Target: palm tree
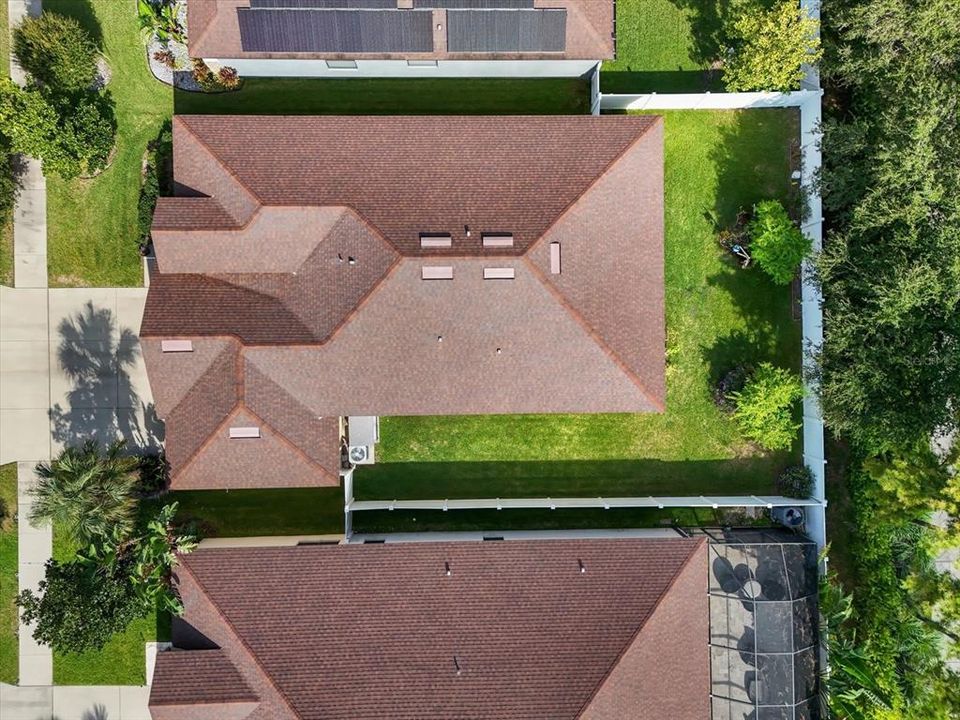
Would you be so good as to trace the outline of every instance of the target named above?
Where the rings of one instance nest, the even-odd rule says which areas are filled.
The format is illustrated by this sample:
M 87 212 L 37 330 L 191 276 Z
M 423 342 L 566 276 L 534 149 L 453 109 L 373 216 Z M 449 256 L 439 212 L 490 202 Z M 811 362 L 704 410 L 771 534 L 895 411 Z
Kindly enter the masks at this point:
M 35 498 L 30 520 L 35 523 L 49 521 L 66 529 L 80 545 L 88 545 L 99 538 L 105 538 L 116 533 L 128 534 L 133 526 L 136 503 L 133 493 L 137 458 L 123 456 L 124 441 L 110 444 L 102 453 L 97 441 L 87 440 L 80 446 L 67 448 L 55 459 L 49 463 L 41 462 L 35 468 L 40 480 L 33 492 Z

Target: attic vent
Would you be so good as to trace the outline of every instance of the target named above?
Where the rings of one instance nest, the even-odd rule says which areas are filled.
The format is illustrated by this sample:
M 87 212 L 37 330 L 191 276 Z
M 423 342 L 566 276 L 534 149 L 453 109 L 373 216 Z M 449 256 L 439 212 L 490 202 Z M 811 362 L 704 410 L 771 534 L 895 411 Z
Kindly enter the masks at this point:
M 423 280 L 453 280 L 453 266 L 423 266 L 421 270 L 421 275 Z
M 255 438 L 260 438 L 261 436 L 259 427 L 231 427 L 229 431 L 229 437 L 232 439 Z
M 514 243 L 512 234 L 488 234 L 484 233 L 482 237 L 482 242 L 484 247 L 512 247 Z
M 450 234 L 439 234 L 420 233 L 420 244 L 421 248 L 440 248 L 451 247 L 452 243 L 452 239 Z
M 193 352 L 192 340 L 162 340 L 161 347 L 162 352 Z
M 484 268 L 483 275 L 484 279 L 514 279 L 515 275 L 515 270 L 511 267 L 499 267 L 495 268 L 490 267 Z
M 551 274 L 561 274 L 561 248 L 559 242 L 550 242 L 550 264 Z

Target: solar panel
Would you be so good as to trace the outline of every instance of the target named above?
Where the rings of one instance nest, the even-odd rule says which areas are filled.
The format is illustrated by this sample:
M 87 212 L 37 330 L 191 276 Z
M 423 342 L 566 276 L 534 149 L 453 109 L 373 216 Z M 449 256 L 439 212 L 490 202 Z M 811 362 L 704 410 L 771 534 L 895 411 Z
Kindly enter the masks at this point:
M 566 23 L 566 10 L 561 9 L 521 10 L 448 10 L 447 15 L 448 52 L 561 52 L 565 50 Z
M 433 52 L 432 13 L 428 11 L 293 9 L 237 8 L 242 50 L 250 52 L 317 52 L 346 53 L 382 52 Z
M 414 0 L 414 8 L 465 9 L 519 9 L 534 8 L 534 0 Z
M 291 9 L 397 9 L 397 0 L 250 0 L 250 8 Z

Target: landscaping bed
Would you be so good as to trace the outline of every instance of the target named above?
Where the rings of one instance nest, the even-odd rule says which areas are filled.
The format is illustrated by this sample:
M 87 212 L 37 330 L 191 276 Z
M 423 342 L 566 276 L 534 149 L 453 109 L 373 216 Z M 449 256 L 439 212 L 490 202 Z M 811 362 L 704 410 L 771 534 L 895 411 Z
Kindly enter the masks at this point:
M 18 676 L 18 616 L 14 601 L 18 591 L 18 538 L 16 517 L 17 509 L 17 467 L 15 462 L 0 467 L 0 683 L 16 684 Z
M 800 460 L 800 437 L 790 452 L 764 452 L 744 439 L 730 417 L 717 407 L 711 394 L 718 379 L 735 365 L 766 361 L 797 370 L 801 359 L 801 328 L 793 318 L 790 287 L 776 286 L 758 269 L 741 270 L 723 254 L 716 241 L 717 227 L 732 224 L 739 211 L 768 196 L 789 201 L 791 142 L 797 137 L 797 116 L 793 110 L 665 112 L 665 224 L 667 347 L 667 410 L 664 414 L 420 417 L 383 418 L 377 465 L 357 469 L 354 495 L 358 499 L 539 496 L 771 494 L 781 469 Z M 591 521 L 611 522 L 611 514 L 595 514 Z M 563 524 L 573 526 L 579 522 L 569 512 Z M 372 522 L 364 513 L 356 514 L 362 524 Z

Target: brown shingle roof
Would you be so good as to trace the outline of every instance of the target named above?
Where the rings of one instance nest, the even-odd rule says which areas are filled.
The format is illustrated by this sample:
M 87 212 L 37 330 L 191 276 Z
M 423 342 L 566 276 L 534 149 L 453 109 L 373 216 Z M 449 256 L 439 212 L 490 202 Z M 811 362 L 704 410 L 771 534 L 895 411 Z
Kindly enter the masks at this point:
M 323 720 L 487 718 L 505 720 L 612 718 L 699 720 L 708 717 L 709 677 L 706 543 L 702 540 L 591 540 L 428 543 L 315 547 L 200 550 L 185 558 L 180 574 L 186 621 L 219 646 L 271 711 L 269 717 Z
M 250 0 L 195 0 L 188 4 L 189 49 L 191 57 L 219 58 L 225 60 L 237 58 L 328 59 L 436 59 L 445 60 L 570 59 L 602 60 L 614 58 L 614 0 L 535 0 L 537 8 L 564 8 L 567 12 L 565 47 L 564 53 L 447 53 L 446 48 L 446 31 L 439 31 L 434 34 L 434 51 L 417 53 L 317 53 L 243 52 L 236 9 L 250 6 Z M 445 12 L 437 9 L 434 13 L 434 25 L 446 26 Z M 349 7 L 349 0 L 342 4 Z
M 187 220 L 194 197 L 155 223 L 154 240 L 160 273 L 152 280 L 140 334 L 144 337 L 236 338 L 243 361 L 223 387 L 235 387 L 239 404 L 259 415 L 244 393 L 250 369 L 307 416 L 662 411 L 664 402 L 663 200 L 662 121 L 655 117 L 177 117 L 173 121 L 177 183 L 226 207 L 237 225 L 211 226 L 209 209 L 202 205 L 196 228 Z M 185 359 L 147 351 L 145 355 L 161 414 L 172 425 L 167 439 L 170 455 L 192 457 L 198 447 L 191 431 L 175 429 L 174 402 L 165 402 L 167 383 L 181 388 Z M 209 436 L 224 420 L 224 409 L 216 403 L 187 411 Z M 422 281 L 424 266 L 452 266 L 453 281 Z M 421 248 L 420 233 L 450 233 L 450 247 Z M 483 247 L 485 233 L 512 234 L 513 246 Z M 562 246 L 562 273 L 550 272 L 550 243 Z M 510 268 L 512 280 L 483 280 L 489 267 Z M 229 487 L 233 478 L 215 472 L 210 487 Z M 297 447 L 296 431 L 273 427 Z M 186 435 L 191 435 L 188 449 L 170 449 Z M 160 199 L 159 207 L 180 202 L 183 198 Z

